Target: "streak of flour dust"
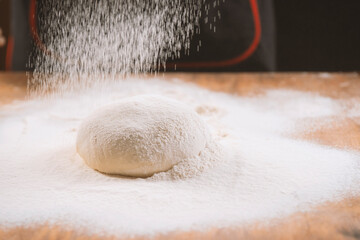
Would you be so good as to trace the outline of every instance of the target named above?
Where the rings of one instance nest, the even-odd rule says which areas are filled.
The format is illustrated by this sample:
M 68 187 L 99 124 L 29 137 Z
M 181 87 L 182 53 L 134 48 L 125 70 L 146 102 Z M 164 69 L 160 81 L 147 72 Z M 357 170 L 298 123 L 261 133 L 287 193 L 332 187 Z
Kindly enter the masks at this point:
M 58 224 L 95 233 L 135 235 L 163 233 L 175 230 L 205 229 L 209 227 L 231 226 L 284 216 L 298 210 L 303 210 L 327 200 L 335 200 L 348 194 L 359 194 L 360 171 L 360 152 L 341 150 L 287 138 L 285 134 L 294 130 L 295 122 L 307 117 L 331 117 L 343 110 L 336 100 L 307 93 L 285 90 L 267 91 L 264 95 L 256 97 L 243 97 L 213 92 L 176 80 L 171 82 L 158 79 L 128 79 L 101 90 L 89 89 L 76 96 L 71 95 L 45 100 L 31 100 L 5 106 L 0 109 L 0 187 L 1 191 L 0 206 L 0 226 L 12 226 L 47 223 Z M 82 119 L 98 108 L 130 96 L 149 93 L 174 98 L 187 104 L 200 114 L 208 123 L 215 138 L 223 147 L 226 153 L 213 168 L 208 169 L 198 176 L 191 178 L 176 180 L 131 179 L 104 175 L 87 167 L 76 153 L 75 142 L 78 127 Z

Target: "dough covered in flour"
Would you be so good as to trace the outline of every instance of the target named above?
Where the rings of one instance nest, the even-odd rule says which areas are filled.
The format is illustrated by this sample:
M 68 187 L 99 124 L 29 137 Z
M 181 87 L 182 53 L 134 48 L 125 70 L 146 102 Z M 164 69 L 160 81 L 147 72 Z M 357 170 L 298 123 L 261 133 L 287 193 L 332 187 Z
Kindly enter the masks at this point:
M 196 112 L 181 103 L 171 99 L 153 95 L 141 95 L 134 97 L 128 98 L 118 103 L 106 107 L 96 112 L 83 121 L 78 132 L 76 147 L 79 154 L 90 167 L 104 173 L 140 177 L 147 177 L 159 172 L 168 170 L 181 161 L 193 158 L 201 154 L 210 139 L 210 133 L 205 123 Z

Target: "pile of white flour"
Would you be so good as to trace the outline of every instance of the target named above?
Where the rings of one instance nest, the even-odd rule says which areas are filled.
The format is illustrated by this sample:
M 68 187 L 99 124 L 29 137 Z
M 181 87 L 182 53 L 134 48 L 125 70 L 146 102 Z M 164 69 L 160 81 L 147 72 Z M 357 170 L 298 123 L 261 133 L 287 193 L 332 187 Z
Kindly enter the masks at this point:
M 286 137 L 295 130 L 296 123 L 302 120 L 335 116 L 344 110 L 341 102 L 328 98 L 301 92 L 281 90 L 269 91 L 258 97 L 242 97 L 212 92 L 179 81 L 169 82 L 156 79 L 128 79 L 112 85 L 102 91 L 94 88 L 80 94 L 45 100 L 31 100 L 0 107 L 0 226 L 10 226 L 51 223 L 87 230 L 91 233 L 140 235 L 162 233 L 175 230 L 204 229 L 208 227 L 232 226 L 286 215 L 298 210 L 302 210 L 327 200 L 335 200 L 346 196 L 360 194 L 360 152 L 336 149 Z M 225 150 L 212 166 L 196 166 L 203 170 L 196 176 L 173 179 L 165 176 L 151 179 L 115 177 L 102 174 L 88 167 L 76 153 L 75 144 L 78 127 L 83 118 L 98 108 L 126 97 L 149 93 L 162 95 L 185 103 L 198 112 L 209 126 L 214 138 Z M 359 108 L 346 111 L 360 118 L 360 112 Z M 191 171 L 195 165 L 190 164 L 179 172 Z M 209 153 L 210 157 L 217 153 Z

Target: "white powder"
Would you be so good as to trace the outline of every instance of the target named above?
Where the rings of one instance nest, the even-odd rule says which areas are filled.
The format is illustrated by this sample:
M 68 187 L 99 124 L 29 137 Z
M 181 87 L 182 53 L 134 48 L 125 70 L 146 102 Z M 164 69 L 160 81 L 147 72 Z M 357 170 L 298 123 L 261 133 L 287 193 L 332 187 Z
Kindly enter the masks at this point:
M 39 33 L 45 47 L 36 48 L 31 63 L 35 69 L 33 76 L 30 82 L 35 92 L 46 93 L 50 89 L 59 92 L 88 87 L 96 82 L 110 81 L 120 75 L 124 76 L 131 73 L 156 72 L 161 68 L 166 68 L 166 59 L 177 59 L 182 55 L 189 53 L 191 36 L 199 32 L 199 21 L 202 7 L 207 6 L 206 11 L 210 8 L 209 4 L 205 4 L 203 0 L 121 0 L 103 0 L 99 1 L 87 0 L 65 0 L 61 1 L 45 0 L 38 5 L 39 17 Z M 211 8 L 216 8 L 220 3 L 216 4 Z
M 48 100 L 33 100 L 5 106 L 0 109 L 0 225 L 10 226 L 48 222 L 87 230 L 91 233 L 128 234 L 133 235 L 162 233 L 175 230 L 203 229 L 209 227 L 231 226 L 283 216 L 298 210 L 303 210 L 318 203 L 360 193 L 360 153 L 356 151 L 346 151 L 288 138 L 289 133 L 297 131 L 295 122 L 310 118 L 330 117 L 343 112 L 342 104 L 332 99 L 302 92 L 276 90 L 259 97 L 241 97 L 211 92 L 179 81 L 169 82 L 153 79 L 128 79 L 99 90 L 95 88 L 81 93 Z M 126 97 L 149 93 L 174 98 L 187 104 L 197 111 L 208 124 L 212 133 L 225 150 L 215 164 L 210 166 L 198 166 L 204 170 L 198 176 L 182 179 L 170 179 L 159 176 L 149 179 L 132 179 L 104 175 L 88 167 L 76 153 L 75 143 L 78 127 L 83 118 L 96 109 Z M 352 116 L 359 114 L 355 108 L 350 111 Z M 175 168 L 173 172 L 184 172 Z
M 120 76 L 125 77 L 130 74 L 145 73 L 155 73 L 162 69 L 167 70 L 166 60 L 171 59 L 177 59 L 190 53 L 190 47 L 200 50 L 201 41 L 195 46 L 190 46 L 191 40 L 194 35 L 200 33 L 200 23 L 211 30 L 216 31 L 217 20 L 221 18 L 220 9 L 225 0 L 216 0 L 209 2 L 202 0 L 96 0 L 66 0 L 60 1 L 44 0 L 37 6 L 39 34 L 42 44 L 35 49 L 30 60 L 30 65 L 34 67 L 34 71 L 29 81 L 32 92 L 46 94 L 50 90 L 59 93 L 83 89 L 98 83 L 102 84 L 116 80 Z M 218 13 L 209 19 L 209 11 Z

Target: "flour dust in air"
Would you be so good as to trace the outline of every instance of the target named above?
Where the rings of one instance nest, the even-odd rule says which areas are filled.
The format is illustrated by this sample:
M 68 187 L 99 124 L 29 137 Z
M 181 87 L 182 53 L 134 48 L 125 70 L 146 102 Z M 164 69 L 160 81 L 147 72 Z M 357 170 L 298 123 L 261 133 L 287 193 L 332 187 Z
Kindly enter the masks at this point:
M 163 0 L 159 1 L 131 0 L 103 0 L 99 1 L 87 0 L 76 1 L 68 0 L 62 1 L 44 0 L 36 7 L 39 13 L 38 26 L 42 45 L 34 52 L 33 63 L 35 70 L 30 83 L 32 90 L 38 93 L 47 93 L 51 91 L 64 92 L 83 88 L 99 83 L 104 84 L 118 76 L 124 76 L 131 74 L 155 72 L 162 68 L 166 69 L 166 60 L 178 58 L 182 54 L 186 54 L 190 48 L 190 39 L 199 29 L 199 20 L 204 0 Z

